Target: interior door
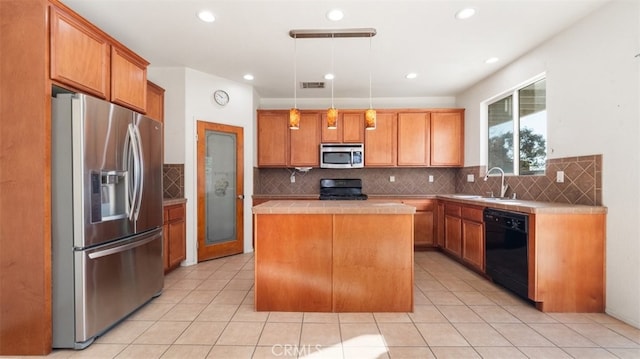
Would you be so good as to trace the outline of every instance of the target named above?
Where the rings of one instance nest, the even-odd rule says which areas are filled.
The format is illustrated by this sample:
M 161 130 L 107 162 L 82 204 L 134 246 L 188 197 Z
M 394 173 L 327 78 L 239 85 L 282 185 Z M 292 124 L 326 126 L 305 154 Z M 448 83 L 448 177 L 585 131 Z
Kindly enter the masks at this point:
M 198 250 L 198 262 L 243 252 L 243 204 L 244 200 L 243 185 L 243 128 L 206 122 L 198 121 Z

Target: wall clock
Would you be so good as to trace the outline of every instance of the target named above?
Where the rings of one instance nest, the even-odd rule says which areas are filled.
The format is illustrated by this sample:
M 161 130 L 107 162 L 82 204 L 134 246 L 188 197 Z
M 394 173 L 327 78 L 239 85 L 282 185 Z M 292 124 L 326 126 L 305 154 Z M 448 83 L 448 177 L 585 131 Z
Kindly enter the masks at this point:
M 229 101 L 229 96 L 227 92 L 223 90 L 216 90 L 213 95 L 215 102 L 220 105 L 223 106 L 227 105 Z

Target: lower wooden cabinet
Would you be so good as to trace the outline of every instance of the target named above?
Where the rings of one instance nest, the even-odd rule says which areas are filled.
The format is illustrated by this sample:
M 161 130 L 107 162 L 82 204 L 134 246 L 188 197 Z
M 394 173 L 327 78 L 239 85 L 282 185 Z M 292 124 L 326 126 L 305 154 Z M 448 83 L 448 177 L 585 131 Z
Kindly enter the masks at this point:
M 436 246 L 435 239 L 435 207 L 436 200 L 428 199 L 413 199 L 411 200 L 402 200 L 403 204 L 414 206 L 416 208 L 416 212 L 414 215 L 414 246 L 417 248 L 432 247 Z
M 443 226 L 444 250 L 480 271 L 484 271 L 484 238 L 483 207 L 467 206 L 455 203 L 444 203 L 443 215 L 444 217 L 441 222 Z
M 163 250 L 164 256 L 164 267 L 165 273 L 179 266 L 182 261 L 186 259 L 186 235 L 185 212 L 185 204 L 183 203 L 178 204 L 168 205 L 164 207 L 164 223 L 163 227 L 164 237 L 164 246 Z

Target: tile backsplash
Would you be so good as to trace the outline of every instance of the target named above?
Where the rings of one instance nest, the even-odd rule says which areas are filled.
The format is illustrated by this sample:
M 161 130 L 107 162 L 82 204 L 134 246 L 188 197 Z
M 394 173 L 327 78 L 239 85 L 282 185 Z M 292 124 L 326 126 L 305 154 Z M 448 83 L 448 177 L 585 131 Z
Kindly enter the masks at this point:
M 523 176 L 505 176 L 505 184 L 510 185 L 505 195 L 510 197 L 514 192 L 519 199 L 590 205 L 602 205 L 602 155 L 593 155 L 589 156 L 571 157 L 547 160 L 545 175 Z M 456 192 L 463 193 L 485 195 L 490 192 L 498 193 L 500 188 L 500 176 L 490 176 L 486 182 L 482 179 L 486 171 L 486 167 L 476 166 L 459 169 L 456 175 Z M 557 171 L 564 171 L 564 183 L 556 182 Z M 474 174 L 475 182 L 467 182 L 467 174 Z
M 180 198 L 184 198 L 184 164 L 163 164 L 163 190 L 164 198 L 171 199 Z
M 372 195 L 381 194 L 396 195 L 420 195 L 458 193 L 485 195 L 490 192 L 498 193 L 500 185 L 500 176 L 491 176 L 486 182 L 482 179 L 487 168 L 479 166 L 460 168 L 379 168 L 351 169 L 321 169 L 315 168 L 306 173 L 295 172 L 295 182 L 291 184 L 290 177 L 293 169 L 254 168 L 254 193 L 262 195 L 317 195 L 319 191 L 319 181 L 323 178 L 361 178 L 363 182 L 363 192 Z M 525 176 L 505 176 L 505 183 L 509 185 L 506 195 L 511 196 L 514 192 L 519 199 L 591 205 L 602 205 L 602 156 L 598 155 L 548 159 L 545 175 Z M 564 183 L 556 183 L 556 171 L 564 171 Z M 474 182 L 467 182 L 467 174 L 474 174 Z M 395 182 L 390 181 L 391 176 L 395 176 Z M 433 176 L 433 182 L 429 182 L 429 176 Z

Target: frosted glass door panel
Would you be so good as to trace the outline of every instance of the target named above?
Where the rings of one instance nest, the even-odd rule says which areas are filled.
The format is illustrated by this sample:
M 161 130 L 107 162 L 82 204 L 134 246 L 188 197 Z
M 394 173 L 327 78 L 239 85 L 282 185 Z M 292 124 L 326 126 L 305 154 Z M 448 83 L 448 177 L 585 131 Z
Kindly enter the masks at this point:
M 237 140 L 234 134 L 211 131 L 206 131 L 206 151 L 205 164 L 206 186 L 206 237 L 205 241 L 206 245 L 217 244 L 236 240 L 236 175 L 236 146 Z

